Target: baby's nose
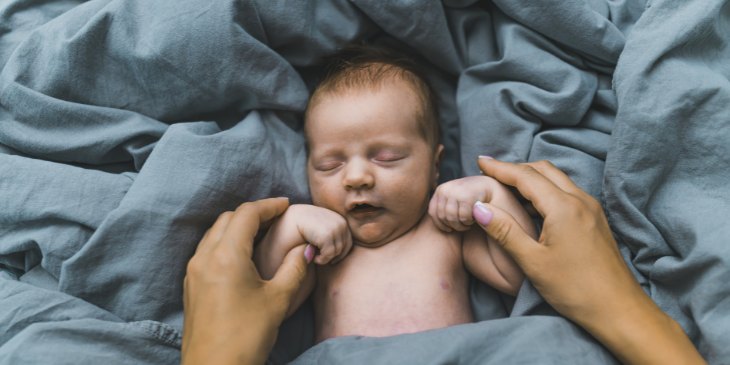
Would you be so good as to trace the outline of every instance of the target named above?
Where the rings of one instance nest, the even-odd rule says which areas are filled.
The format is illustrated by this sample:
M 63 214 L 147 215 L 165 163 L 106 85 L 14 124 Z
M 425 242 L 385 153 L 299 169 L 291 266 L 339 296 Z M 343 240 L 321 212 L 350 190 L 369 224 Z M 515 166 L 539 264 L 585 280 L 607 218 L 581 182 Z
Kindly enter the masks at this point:
M 375 182 L 374 177 L 367 163 L 363 161 L 352 161 L 347 164 L 345 174 L 343 180 L 343 185 L 347 190 L 356 189 L 365 189 L 373 187 Z

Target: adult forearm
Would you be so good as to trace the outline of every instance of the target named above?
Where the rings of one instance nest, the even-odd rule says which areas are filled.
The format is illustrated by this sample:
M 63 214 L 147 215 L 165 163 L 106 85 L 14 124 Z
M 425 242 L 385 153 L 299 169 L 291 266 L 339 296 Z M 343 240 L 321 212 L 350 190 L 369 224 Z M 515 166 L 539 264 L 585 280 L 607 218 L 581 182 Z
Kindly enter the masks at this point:
M 652 302 L 650 298 L 640 293 L 634 300 L 623 302 L 622 307 L 606 312 L 606 314 L 584 319 L 580 324 L 617 356 L 622 363 L 627 364 L 706 364 L 679 324 L 666 314 Z

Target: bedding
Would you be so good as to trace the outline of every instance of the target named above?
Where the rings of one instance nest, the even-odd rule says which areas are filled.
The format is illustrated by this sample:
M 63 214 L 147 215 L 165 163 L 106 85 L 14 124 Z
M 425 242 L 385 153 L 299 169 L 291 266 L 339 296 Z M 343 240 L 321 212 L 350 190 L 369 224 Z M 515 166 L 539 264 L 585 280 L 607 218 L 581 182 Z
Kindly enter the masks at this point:
M 730 213 L 728 128 L 730 5 L 721 0 L 613 0 L 375 1 L 5 0 L 0 6 L 0 364 L 49 363 L 167 364 L 179 362 L 182 322 L 182 279 L 198 240 L 219 214 L 249 200 L 286 195 L 294 202 L 308 202 L 301 120 L 309 93 L 321 73 L 319 60 L 348 42 L 364 40 L 408 50 L 428 64 L 430 81 L 437 94 L 446 154 L 441 173 L 444 180 L 478 173 L 475 157 L 483 153 L 508 161 L 550 160 L 603 203 L 624 257 L 649 295 L 682 325 L 709 363 L 730 363 L 730 350 L 722 342 L 730 336 L 729 231 L 724 221 Z M 283 324 L 269 363 L 349 363 L 615 364 L 616 360 L 588 334 L 554 312 L 526 282 L 515 299 L 503 297 L 488 287 L 473 281 L 471 297 L 477 323 L 387 338 L 343 337 L 314 345 L 311 306 L 306 305 Z

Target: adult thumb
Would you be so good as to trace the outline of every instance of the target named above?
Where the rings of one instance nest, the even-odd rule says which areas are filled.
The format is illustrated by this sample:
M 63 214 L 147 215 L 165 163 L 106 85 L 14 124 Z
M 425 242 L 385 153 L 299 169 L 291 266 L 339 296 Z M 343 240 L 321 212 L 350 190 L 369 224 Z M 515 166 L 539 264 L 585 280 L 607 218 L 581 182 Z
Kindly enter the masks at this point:
M 531 236 L 527 234 L 509 213 L 493 205 L 484 203 L 477 201 L 473 208 L 473 216 L 475 220 L 480 226 L 490 237 L 498 242 L 503 249 L 519 263 L 523 262 L 527 257 L 536 247 L 537 243 Z
M 280 288 L 287 296 L 293 296 L 301 286 L 306 276 L 308 263 L 304 253 L 306 245 L 299 245 L 288 252 L 279 268 L 272 279 L 269 282 Z

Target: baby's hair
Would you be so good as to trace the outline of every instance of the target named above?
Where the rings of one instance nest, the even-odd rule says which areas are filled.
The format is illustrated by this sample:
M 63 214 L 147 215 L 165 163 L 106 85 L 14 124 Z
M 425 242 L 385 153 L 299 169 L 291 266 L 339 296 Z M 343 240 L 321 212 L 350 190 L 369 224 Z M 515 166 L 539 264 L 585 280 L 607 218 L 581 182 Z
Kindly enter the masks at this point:
M 345 47 L 335 54 L 325 59 L 325 76 L 315 89 L 309 101 L 305 115 L 305 121 L 308 117 L 309 111 L 325 94 L 337 94 L 349 90 L 363 88 L 376 88 L 393 79 L 405 81 L 412 89 L 418 98 L 420 106 L 416 116 L 419 124 L 419 130 L 428 143 L 435 149 L 438 144 L 440 138 L 436 98 L 425 78 L 425 73 L 420 65 L 413 59 L 406 55 L 392 49 L 371 45 L 353 44 Z

